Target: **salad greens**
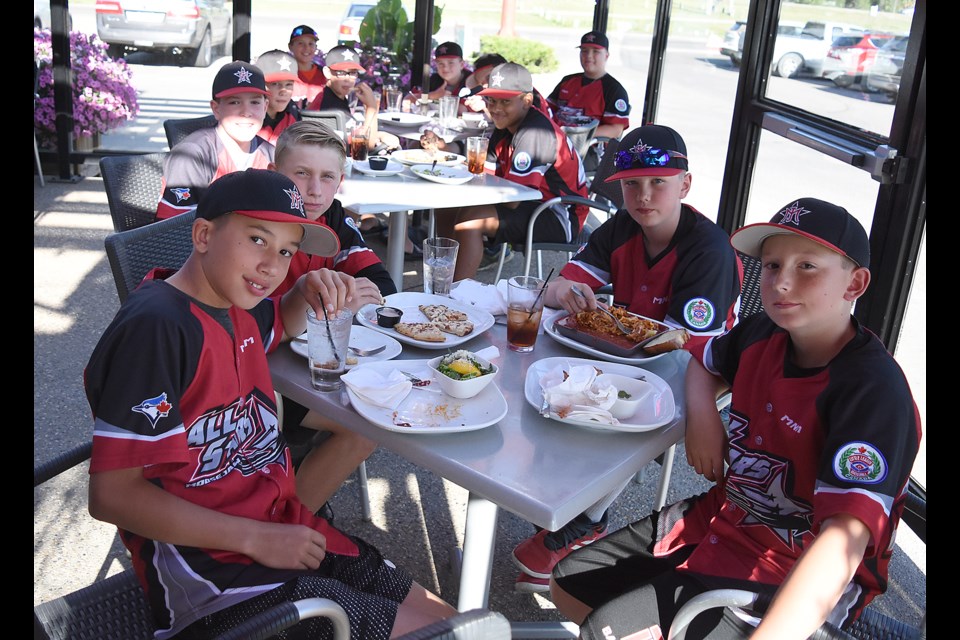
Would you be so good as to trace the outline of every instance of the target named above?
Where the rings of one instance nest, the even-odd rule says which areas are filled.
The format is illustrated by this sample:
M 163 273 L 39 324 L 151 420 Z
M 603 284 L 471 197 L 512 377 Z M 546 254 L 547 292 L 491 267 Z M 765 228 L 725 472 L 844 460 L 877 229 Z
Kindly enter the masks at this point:
M 439 372 L 455 380 L 465 380 L 482 376 L 490 373 L 494 370 L 492 366 L 485 366 L 479 361 L 474 356 L 471 352 L 464 350 L 459 350 L 442 358 L 437 367 Z

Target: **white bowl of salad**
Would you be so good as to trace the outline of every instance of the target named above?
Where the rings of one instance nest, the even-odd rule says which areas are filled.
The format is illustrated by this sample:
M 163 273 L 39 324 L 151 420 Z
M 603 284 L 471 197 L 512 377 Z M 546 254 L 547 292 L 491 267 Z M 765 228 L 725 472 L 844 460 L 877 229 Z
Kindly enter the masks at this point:
M 493 381 L 498 371 L 497 366 L 467 350 L 458 350 L 452 353 L 434 358 L 428 361 L 429 368 L 435 372 L 435 376 L 441 388 L 446 394 L 459 399 L 467 399 L 476 396 Z

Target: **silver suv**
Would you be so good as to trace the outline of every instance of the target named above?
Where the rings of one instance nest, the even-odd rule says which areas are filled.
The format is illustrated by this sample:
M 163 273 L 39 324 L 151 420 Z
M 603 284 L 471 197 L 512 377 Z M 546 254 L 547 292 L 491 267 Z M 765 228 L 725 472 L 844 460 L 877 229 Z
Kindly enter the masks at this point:
M 222 0 L 96 0 L 97 31 L 99 38 L 108 44 L 111 55 L 121 57 L 128 51 L 146 51 L 176 56 L 180 65 L 207 67 L 213 62 L 215 51 L 228 56 L 232 41 L 232 9 Z

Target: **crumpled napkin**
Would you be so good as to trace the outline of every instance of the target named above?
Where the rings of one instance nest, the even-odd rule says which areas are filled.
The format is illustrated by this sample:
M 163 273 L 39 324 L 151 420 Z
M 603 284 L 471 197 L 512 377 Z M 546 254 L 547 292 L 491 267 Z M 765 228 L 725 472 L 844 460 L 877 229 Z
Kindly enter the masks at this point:
M 608 411 L 616 401 L 617 393 L 615 386 L 601 384 L 596 381 L 597 371 L 592 365 L 578 365 L 567 368 L 568 376 L 564 381 L 564 365 L 558 365 L 543 374 L 539 380 L 545 402 L 552 413 L 567 419 L 587 420 L 614 425 L 621 423 Z
M 505 315 L 507 311 L 506 280 L 502 280 L 497 285 L 487 284 L 471 279 L 464 279 L 458 283 L 456 287 L 451 289 L 450 296 L 453 299 L 477 309 L 488 312 L 492 315 Z
M 377 371 L 362 367 L 356 367 L 341 376 L 341 380 L 346 385 L 365 402 L 393 410 L 397 408 L 410 392 L 413 384 L 398 370 L 393 370 L 386 376 Z

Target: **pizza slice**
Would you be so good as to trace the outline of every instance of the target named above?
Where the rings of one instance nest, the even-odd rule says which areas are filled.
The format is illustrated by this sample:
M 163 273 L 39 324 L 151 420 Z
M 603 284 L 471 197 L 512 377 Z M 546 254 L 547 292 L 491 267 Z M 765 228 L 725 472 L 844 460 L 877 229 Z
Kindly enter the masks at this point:
M 431 321 L 439 321 L 443 322 L 450 321 L 468 321 L 468 317 L 466 313 L 448 307 L 444 305 L 436 304 L 419 305 L 419 310 Z
M 474 327 L 473 323 L 468 320 L 435 320 L 431 323 L 438 327 L 441 331 L 462 337 L 472 332 Z
M 415 340 L 430 342 L 443 342 L 447 340 L 441 331 L 436 325 L 429 323 L 407 323 L 399 322 L 393 328 L 400 334 L 411 338 Z

